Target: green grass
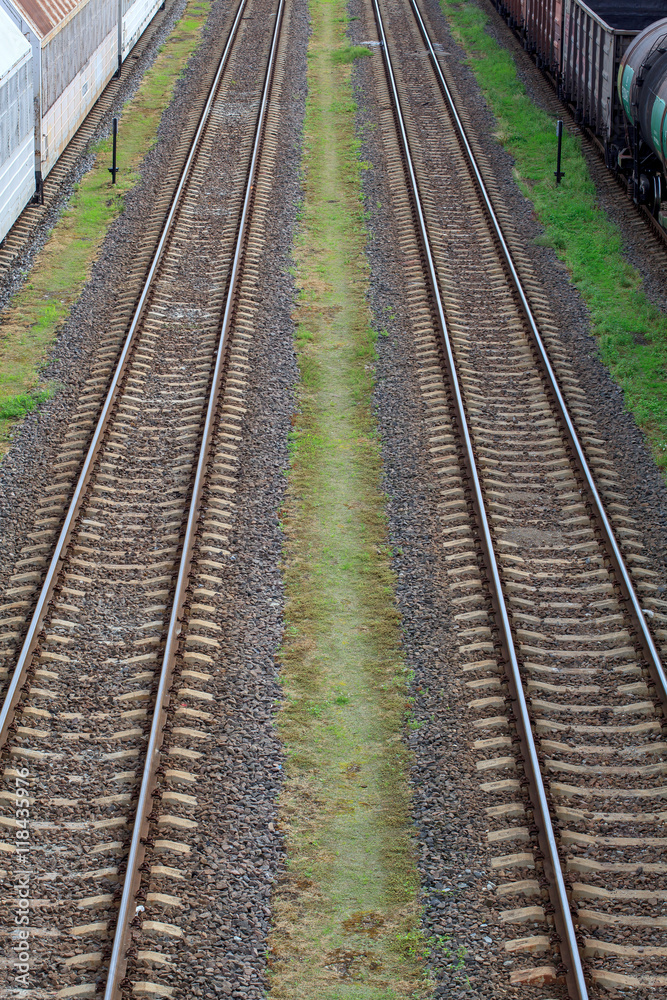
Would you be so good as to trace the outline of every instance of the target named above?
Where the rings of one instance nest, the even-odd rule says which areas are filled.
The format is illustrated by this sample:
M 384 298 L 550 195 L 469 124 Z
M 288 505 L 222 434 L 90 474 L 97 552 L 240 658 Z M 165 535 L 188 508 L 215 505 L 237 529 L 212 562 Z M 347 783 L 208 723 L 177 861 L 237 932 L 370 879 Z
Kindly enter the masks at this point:
M 567 267 L 590 312 L 593 331 L 598 340 L 601 358 L 622 388 L 626 405 L 649 441 L 655 457 L 663 471 L 667 470 L 667 318 L 646 296 L 640 274 L 623 256 L 621 233 L 601 209 L 578 139 L 566 133 L 563 140 L 563 182 L 557 187 L 554 177 L 556 148 L 555 119 L 536 107 L 518 77 L 513 57 L 486 32 L 487 16 L 473 1 L 440 0 L 455 37 L 467 53 L 472 68 L 498 124 L 497 137 L 515 159 L 515 175 L 524 194 L 531 200 L 537 217 L 546 229 L 542 241 L 553 248 Z
M 111 160 L 111 137 L 97 144 L 95 165 L 79 183 L 32 269 L 28 283 L 13 297 L 2 319 L 0 330 L 0 454 L 6 452 L 13 425 L 47 397 L 42 381 L 42 373 L 58 328 L 66 319 L 82 290 L 110 224 L 122 212 L 126 193 L 138 183 L 141 162 L 155 141 L 162 113 L 170 102 L 174 87 L 198 43 L 211 4 L 191 0 L 135 94 L 125 105 L 119 121 L 117 184 L 112 186 L 108 170 Z
M 357 59 L 371 55 L 370 49 L 361 45 L 357 45 L 349 46 L 336 50 L 332 54 L 332 59 L 335 64 L 346 64 L 351 63 Z
M 34 390 L 29 393 L 22 393 L 12 397 L 0 405 L 0 420 L 17 420 L 21 419 L 31 411 L 49 398 L 51 394 L 48 389 L 43 390 Z
M 355 104 L 351 93 L 349 60 L 332 59 L 344 42 L 345 0 L 310 0 L 313 33 L 309 44 L 308 92 L 304 141 L 305 198 L 301 212 L 302 228 L 294 250 L 299 291 L 295 337 L 300 376 L 297 407 L 288 441 L 291 461 L 281 522 L 285 531 L 284 572 L 287 599 L 285 629 L 280 660 L 284 700 L 278 723 L 286 754 L 286 780 L 280 799 L 280 824 L 286 836 L 288 867 L 273 899 L 274 925 L 270 941 L 270 1000 L 400 1000 L 431 995 L 423 970 L 426 958 L 419 926 L 418 878 L 414 858 L 406 773 L 411 760 L 402 737 L 409 706 L 407 687 L 409 673 L 402 657 L 381 481 L 380 444 L 371 409 L 375 336 L 367 307 L 368 277 L 359 149 L 354 130 Z

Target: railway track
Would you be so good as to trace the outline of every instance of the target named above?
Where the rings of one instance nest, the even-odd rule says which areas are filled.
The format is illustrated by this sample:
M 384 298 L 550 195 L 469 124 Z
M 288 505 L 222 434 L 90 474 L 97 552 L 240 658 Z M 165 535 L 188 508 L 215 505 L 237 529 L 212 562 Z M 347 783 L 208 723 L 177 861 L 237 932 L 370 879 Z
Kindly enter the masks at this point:
M 620 989 L 642 996 L 660 996 L 665 990 L 667 871 L 663 855 L 666 680 L 660 657 L 665 645 L 665 611 L 637 530 L 583 392 L 558 340 L 556 323 L 502 203 L 490 168 L 469 129 L 429 21 L 412 0 L 371 0 L 384 66 L 375 77 L 394 213 L 404 257 L 404 270 L 434 477 L 440 495 L 440 556 L 449 580 L 448 595 L 458 633 L 460 668 L 466 690 L 481 794 L 487 797 L 491 866 L 499 878 L 497 904 L 513 986 L 521 993 L 538 986 L 578 1000 Z
M 120 353 L 95 378 L 71 461 L 79 474 L 71 496 L 56 484 L 52 516 L 38 519 L 25 558 L 39 568 L 20 567 L 2 610 L 7 693 L 0 718 L 0 741 L 4 761 L 1 851 L 10 885 L 29 885 L 31 996 L 187 996 L 194 968 L 213 962 L 220 943 L 204 934 L 225 914 L 204 912 L 209 897 L 198 858 L 202 829 L 220 795 L 217 779 L 203 765 L 224 752 L 220 623 L 235 514 L 235 493 L 251 352 L 259 259 L 263 248 L 272 163 L 280 138 L 280 99 L 289 15 L 282 0 L 241 0 L 160 232 L 148 231 L 144 243 L 155 246 L 137 299 L 135 294 Z M 8 894 L 1 909 L 6 928 L 13 925 L 18 899 Z M 7 984 L 12 988 L 9 949 L 5 965 Z

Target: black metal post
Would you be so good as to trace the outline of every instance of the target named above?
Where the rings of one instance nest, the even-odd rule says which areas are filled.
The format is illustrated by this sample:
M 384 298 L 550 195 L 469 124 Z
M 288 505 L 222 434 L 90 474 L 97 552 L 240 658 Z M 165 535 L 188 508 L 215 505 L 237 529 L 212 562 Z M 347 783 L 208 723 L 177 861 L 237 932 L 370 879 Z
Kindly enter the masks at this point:
M 44 184 L 41 170 L 37 170 L 35 173 L 35 195 L 33 196 L 32 203 L 40 205 L 44 205 Z
M 565 175 L 561 168 L 562 137 L 563 135 L 563 121 L 558 119 L 557 124 L 557 168 L 555 172 L 556 181 L 557 185 L 560 184 L 561 178 Z
M 112 184 L 116 184 L 116 173 L 118 172 L 117 163 L 117 142 L 118 120 L 115 116 L 112 121 L 112 165 L 109 169 L 109 171 L 112 175 Z

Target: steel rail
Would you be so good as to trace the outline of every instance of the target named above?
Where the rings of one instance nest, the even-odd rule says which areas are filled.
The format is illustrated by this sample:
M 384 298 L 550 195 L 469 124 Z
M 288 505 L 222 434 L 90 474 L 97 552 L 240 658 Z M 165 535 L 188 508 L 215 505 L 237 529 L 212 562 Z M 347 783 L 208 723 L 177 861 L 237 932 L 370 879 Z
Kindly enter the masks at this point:
M 5 743 L 25 679 L 54 590 L 66 557 L 66 553 L 82 501 L 85 495 L 90 479 L 134 344 L 144 308 L 167 243 L 199 146 L 240 22 L 248 0 L 241 0 L 206 103 L 164 225 L 143 289 L 136 307 L 85 458 L 40 592 L 0 713 L 0 748 Z
M 104 996 L 105 1000 L 115 1000 L 124 971 L 124 949 L 131 919 L 135 916 L 135 902 L 140 874 L 138 869 L 145 853 L 144 834 L 148 827 L 152 795 L 156 782 L 156 771 L 159 764 L 163 733 L 170 701 L 169 689 L 172 681 L 177 649 L 185 615 L 185 601 L 189 583 L 207 468 L 210 459 L 215 418 L 222 389 L 222 376 L 227 347 L 227 338 L 234 311 L 248 223 L 255 195 L 255 181 L 265 129 L 266 113 L 271 93 L 285 0 L 279 0 L 248 174 L 244 199 L 237 232 L 235 252 L 229 281 L 212 382 L 183 544 L 175 593 L 171 611 L 158 688 L 135 817 L 122 894 Z
M 427 226 L 422 207 L 420 193 L 378 0 L 373 0 L 373 4 L 393 106 L 412 195 L 413 208 L 418 226 L 446 360 L 459 432 L 464 442 L 466 464 L 487 572 L 489 576 L 496 620 L 502 637 L 502 646 L 515 710 L 518 714 L 517 731 L 521 741 L 533 808 L 539 818 L 539 841 L 545 857 L 545 869 L 549 879 L 561 949 L 561 955 L 572 1000 L 587 1000 L 588 994 L 563 874 L 522 682 L 518 660 L 488 519 L 447 324 Z
M 480 193 L 517 293 L 548 384 L 555 398 L 559 415 L 564 425 L 569 442 L 575 454 L 576 463 L 589 495 L 625 602 L 640 633 L 640 644 L 667 715 L 667 676 L 646 620 L 630 574 L 598 491 L 581 443 L 549 358 L 548 353 L 526 295 L 486 187 L 434 49 L 416 0 L 409 0 L 429 54 L 432 65 L 453 119 Z

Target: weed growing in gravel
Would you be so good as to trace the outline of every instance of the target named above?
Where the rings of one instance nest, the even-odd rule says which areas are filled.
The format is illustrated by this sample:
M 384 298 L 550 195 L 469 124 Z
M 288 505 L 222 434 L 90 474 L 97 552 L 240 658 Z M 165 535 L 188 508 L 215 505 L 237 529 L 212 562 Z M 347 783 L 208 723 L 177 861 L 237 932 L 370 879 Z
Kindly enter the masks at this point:
M 515 158 L 515 176 L 525 196 L 532 201 L 537 216 L 546 229 L 542 242 L 552 247 L 566 265 L 589 310 L 603 360 L 623 390 L 626 404 L 647 436 L 659 465 L 667 471 L 667 318 L 645 295 L 640 274 L 623 257 L 621 234 L 597 203 L 596 193 L 578 140 L 566 132 L 563 138 L 564 181 L 557 187 L 553 175 L 555 159 L 555 119 L 535 106 L 518 77 L 513 57 L 487 33 L 488 16 L 475 3 L 440 0 L 455 37 L 469 55 L 469 62 L 499 125 L 496 137 Z
M 365 57 L 371 54 L 370 49 L 364 46 L 357 45 L 353 45 L 334 51 L 332 55 L 332 59 L 335 64 L 344 64 L 351 63 L 356 59 Z
M 125 105 L 119 123 L 118 161 L 120 169 L 116 185 L 111 185 L 108 170 L 111 154 L 111 138 L 97 144 L 95 165 L 80 181 L 33 268 L 29 283 L 12 298 L 0 330 L 0 455 L 6 451 L 12 425 L 47 398 L 49 393 L 39 389 L 40 371 L 60 325 L 65 321 L 83 288 L 108 228 L 123 209 L 125 196 L 137 183 L 142 160 L 156 140 L 160 120 L 171 99 L 174 87 L 200 40 L 202 28 L 212 4 L 200 0 L 190 0 L 182 18 L 160 49 L 153 65 L 146 73 L 136 93 Z
M 52 390 L 47 389 L 43 390 L 35 390 L 29 393 L 21 393 L 0 404 L 0 420 L 17 420 L 22 418 L 28 413 L 47 400 L 52 394 Z

